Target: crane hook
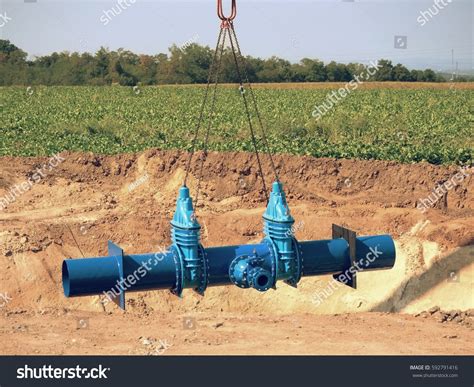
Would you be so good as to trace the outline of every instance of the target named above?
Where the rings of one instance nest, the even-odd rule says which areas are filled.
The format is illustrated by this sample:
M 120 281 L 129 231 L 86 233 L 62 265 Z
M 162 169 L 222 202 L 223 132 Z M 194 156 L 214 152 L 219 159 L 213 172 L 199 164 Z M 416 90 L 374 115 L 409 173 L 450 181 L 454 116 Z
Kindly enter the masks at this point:
M 217 0 L 217 12 L 218 16 L 222 21 L 223 24 L 226 25 L 231 22 L 232 22 L 234 18 L 235 18 L 237 13 L 236 4 L 236 0 L 232 0 L 231 5 L 231 12 L 230 16 L 226 17 L 223 12 L 222 0 Z

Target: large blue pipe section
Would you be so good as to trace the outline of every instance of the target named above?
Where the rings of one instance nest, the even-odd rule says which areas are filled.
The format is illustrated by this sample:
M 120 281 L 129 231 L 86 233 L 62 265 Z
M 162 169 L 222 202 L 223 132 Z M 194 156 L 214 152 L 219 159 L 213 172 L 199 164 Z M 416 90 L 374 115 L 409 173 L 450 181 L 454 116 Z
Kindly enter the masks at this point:
M 300 242 L 295 239 L 293 227 L 294 220 L 290 214 L 281 183 L 275 182 L 264 217 L 264 238 L 261 243 L 255 244 L 204 248 L 199 242 L 200 226 L 195 217 L 188 187 L 182 187 L 179 192 L 176 211 L 172 221 L 172 244 L 167 251 L 145 254 L 125 255 L 121 249 L 110 241 L 108 247 L 108 257 L 63 260 L 62 269 L 63 288 L 66 297 L 102 294 L 118 303 L 121 308 L 125 308 L 125 292 L 159 289 L 169 289 L 180 297 L 184 288 L 192 288 L 202 295 L 207 287 L 233 284 L 242 288 L 253 288 L 262 292 L 276 287 L 276 282 L 280 279 L 295 287 L 302 276 L 310 276 L 330 274 L 350 276 L 359 271 L 387 269 L 393 267 L 396 254 L 393 239 L 388 235 L 368 236 L 355 238 L 355 246 L 350 246 L 350 241 L 343 238 Z M 355 257 L 350 251 L 356 251 Z

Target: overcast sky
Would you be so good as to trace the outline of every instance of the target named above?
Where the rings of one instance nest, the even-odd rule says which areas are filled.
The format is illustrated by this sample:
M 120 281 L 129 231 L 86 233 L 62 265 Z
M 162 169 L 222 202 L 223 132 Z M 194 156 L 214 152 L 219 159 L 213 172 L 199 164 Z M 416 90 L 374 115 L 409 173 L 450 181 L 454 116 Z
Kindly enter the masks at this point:
M 431 67 L 435 70 L 452 70 L 452 48 L 461 72 L 473 72 L 473 0 L 443 0 L 447 5 L 431 18 L 428 9 L 435 10 L 434 1 L 416 0 L 318 0 L 282 1 L 238 0 L 238 14 L 235 24 L 244 54 L 262 57 L 278 56 L 293 61 L 306 57 L 345 62 L 355 61 L 364 63 L 381 58 L 387 58 L 413 68 Z M 101 45 L 112 49 L 125 48 L 137 53 L 155 54 L 166 51 L 172 43 L 180 45 L 192 40 L 214 48 L 218 27 L 214 0 L 175 1 L 145 0 L 85 1 L 69 0 L 58 1 L 34 0 L 0 0 L 0 38 L 9 40 L 34 57 L 58 51 L 95 52 Z M 118 1 L 122 2 L 123 9 L 115 17 L 112 9 L 119 10 Z M 405 48 L 395 48 L 395 36 L 400 36 L 397 44 Z M 223 0 L 227 8 L 231 0 Z

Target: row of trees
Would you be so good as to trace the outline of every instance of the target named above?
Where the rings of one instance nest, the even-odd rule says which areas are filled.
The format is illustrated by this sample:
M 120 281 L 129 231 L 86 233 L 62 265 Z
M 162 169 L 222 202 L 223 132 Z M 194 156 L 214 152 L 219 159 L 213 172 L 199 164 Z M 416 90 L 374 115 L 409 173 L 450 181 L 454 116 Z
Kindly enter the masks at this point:
M 168 54 L 146 55 L 138 55 L 123 49 L 112 51 L 102 47 L 93 55 L 88 53 L 64 52 L 38 57 L 33 60 L 27 60 L 27 53 L 6 40 L 0 40 L 0 85 L 13 85 L 17 84 L 30 85 L 38 84 L 49 85 L 107 85 L 115 83 L 128 86 L 138 85 L 205 83 L 213 54 L 212 49 L 196 44 L 190 44 L 185 47 L 171 46 Z M 247 57 L 246 70 L 252 82 L 348 82 L 356 75 L 365 73 L 366 66 L 356 63 L 343 64 L 332 62 L 326 64 L 319 60 L 306 58 L 295 64 L 277 57 L 266 59 Z M 371 80 L 378 81 L 406 81 L 437 82 L 446 80 L 430 69 L 422 70 L 409 70 L 401 64 L 393 65 L 391 61 L 381 59 L 379 63 L 380 67 Z M 231 53 L 227 50 L 222 58 L 220 82 L 234 83 L 238 80 Z

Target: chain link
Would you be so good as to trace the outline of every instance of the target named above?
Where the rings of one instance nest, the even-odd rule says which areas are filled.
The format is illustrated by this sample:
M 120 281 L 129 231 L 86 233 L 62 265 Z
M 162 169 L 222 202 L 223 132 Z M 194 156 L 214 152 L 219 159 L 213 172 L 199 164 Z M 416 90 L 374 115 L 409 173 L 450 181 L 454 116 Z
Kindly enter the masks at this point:
M 234 25 L 231 21 L 230 25 L 231 33 L 234 37 L 238 53 L 241 60 L 244 77 L 246 83 L 250 92 L 256 114 L 261 132 L 265 148 L 271 164 L 272 169 L 275 175 L 276 181 L 279 181 L 279 176 L 269 147 L 268 142 L 260 112 L 258 108 L 256 97 L 250 82 L 246 68 L 246 64 L 244 56 L 242 54 L 235 29 Z
M 223 35 L 221 45 L 219 49 L 219 53 L 215 75 L 215 79 L 212 99 L 210 111 L 209 113 L 208 124 L 205 137 L 203 153 L 201 158 L 199 174 L 195 200 L 195 206 L 197 207 L 203 174 L 203 170 L 204 162 L 207 157 L 208 144 L 209 140 L 210 131 L 215 112 L 215 106 L 217 98 L 217 88 L 219 81 L 220 70 L 222 61 L 226 38 L 228 30 L 225 28 Z
M 256 97 L 251 85 L 246 68 L 245 60 L 242 54 L 235 30 L 232 21 L 228 21 L 221 25 L 217 42 L 209 72 L 204 96 L 197 124 L 195 130 L 190 153 L 187 161 L 186 172 L 183 185 L 186 186 L 190 171 L 193 156 L 195 152 L 200 130 L 204 119 L 205 108 L 209 97 L 209 91 L 212 79 L 214 77 L 214 86 L 212 100 L 208 118 L 208 125 L 205 136 L 203 153 L 200 162 L 195 202 L 196 207 L 198 201 L 203 174 L 203 170 L 204 162 L 207 156 L 210 131 L 215 112 L 215 107 L 217 96 L 217 88 L 219 81 L 219 76 L 226 38 L 228 33 L 233 58 L 238 78 L 240 95 L 241 94 L 249 126 L 251 138 L 258 165 L 259 171 L 262 181 L 263 189 L 267 203 L 269 198 L 268 191 L 260 155 L 258 148 L 258 143 L 255 132 L 249 107 L 249 102 L 245 92 L 244 83 L 246 83 L 250 92 L 251 100 L 257 119 L 261 134 L 261 139 L 265 149 L 264 151 L 269 158 L 272 169 L 275 175 L 276 181 L 279 181 L 279 177 L 269 146 L 262 119 L 258 107 Z
M 219 46 L 223 33 L 222 27 L 219 32 L 218 39 L 216 45 L 213 58 L 209 72 L 206 86 L 205 93 L 201 107 L 200 112 L 193 139 L 192 144 L 191 151 L 190 151 L 186 167 L 186 172 L 183 184 L 185 186 L 187 185 L 187 181 L 189 174 L 193 156 L 194 156 L 196 146 L 199 134 L 200 127 L 201 127 L 204 115 L 204 112 L 207 101 L 213 72 L 216 65 L 219 50 Z

